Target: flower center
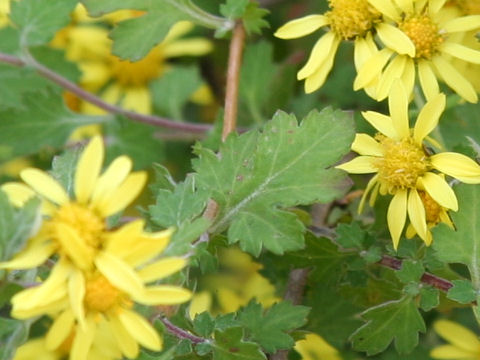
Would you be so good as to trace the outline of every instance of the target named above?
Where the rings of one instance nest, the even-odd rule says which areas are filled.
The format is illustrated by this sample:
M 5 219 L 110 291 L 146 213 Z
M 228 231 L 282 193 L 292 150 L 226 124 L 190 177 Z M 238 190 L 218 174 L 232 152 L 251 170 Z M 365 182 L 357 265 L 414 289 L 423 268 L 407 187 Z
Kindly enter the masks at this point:
M 85 306 L 88 310 L 100 312 L 105 312 L 121 302 L 121 295 L 120 291 L 111 284 L 103 275 L 97 275 L 90 279 L 86 283 L 86 291 L 84 301 Z
M 437 223 L 441 222 L 441 220 L 440 215 L 442 211 L 442 208 L 427 192 L 423 191 L 419 191 L 419 195 L 424 205 L 426 214 L 426 219 L 427 223 L 437 224 Z
M 411 39 L 415 46 L 416 50 L 415 58 L 421 58 L 430 59 L 437 51 L 439 47 L 443 42 L 444 38 L 441 34 L 437 26 L 428 15 L 415 15 L 406 18 L 403 22 L 399 24 L 399 28 Z
M 379 182 L 385 187 L 389 193 L 393 193 L 398 189 L 416 188 L 417 178 L 422 175 L 429 169 L 429 162 L 422 148 L 416 144 L 412 138 L 410 137 L 397 141 L 380 134 L 375 137 L 380 143 L 383 148 L 384 156 L 375 161 L 375 165 L 378 169 Z
M 138 61 L 134 62 L 127 60 L 122 60 L 115 56 L 111 57 L 112 76 L 117 80 L 120 85 L 128 87 L 143 86 L 147 85 L 148 82 L 160 76 L 164 69 L 163 61 L 164 61 L 163 55 L 161 49 L 157 46 L 150 51 L 144 58 Z
M 102 234 L 105 228 L 105 224 L 101 217 L 97 215 L 89 209 L 76 203 L 69 203 L 62 206 L 57 212 L 54 218 L 50 219 L 52 224 L 59 223 L 63 223 L 76 230 L 79 235 L 89 247 L 98 248 L 101 242 Z
M 329 6 L 331 10 L 325 14 L 329 18 L 331 29 L 344 40 L 349 40 L 359 36 L 363 36 L 372 29 L 374 25 L 381 18 L 381 14 L 370 5 L 367 0 L 329 0 Z

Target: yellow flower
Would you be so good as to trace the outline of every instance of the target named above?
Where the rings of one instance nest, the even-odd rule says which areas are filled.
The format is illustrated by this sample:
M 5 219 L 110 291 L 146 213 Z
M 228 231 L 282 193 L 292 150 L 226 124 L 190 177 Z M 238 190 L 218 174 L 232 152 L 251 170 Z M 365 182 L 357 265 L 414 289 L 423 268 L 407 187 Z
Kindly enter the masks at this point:
M 436 332 L 443 338 L 451 344 L 447 345 L 442 345 L 435 348 L 430 352 L 430 356 L 435 359 L 475 360 L 480 359 L 480 342 L 477 335 L 468 329 L 456 323 L 446 320 L 439 320 L 433 325 Z
M 400 2 L 391 0 L 367 0 L 386 17 L 392 20 L 396 26 L 390 25 L 378 29 L 378 36 L 386 47 L 366 61 L 359 71 L 354 83 L 355 90 L 371 86 L 373 82 L 377 82 L 374 98 L 380 101 L 386 98 L 395 79 L 400 77 L 409 96 L 412 93 L 417 71 L 419 81 L 423 92 L 428 101 L 433 98 L 440 92 L 437 78 L 444 82 L 464 99 L 470 102 L 476 102 L 478 97 L 468 77 L 464 76 L 451 61 L 452 57 L 468 63 L 480 65 L 480 52 L 465 45 L 461 38 L 469 31 L 480 28 L 480 15 L 475 15 L 451 18 L 442 15 L 444 2 L 435 0 L 423 1 L 408 0 Z M 409 40 L 406 44 L 405 39 Z
M 275 36 L 284 39 L 298 38 L 312 33 L 322 27 L 328 26 L 329 30 L 316 43 L 305 66 L 298 72 L 297 77 L 299 81 L 305 79 L 305 92 L 310 93 L 320 88 L 324 83 L 333 66 L 335 55 L 341 40 L 354 40 L 355 48 L 354 61 L 357 69 L 361 67 L 367 59 L 378 51 L 371 33 L 386 25 L 382 23 L 381 14 L 370 5 L 367 0 L 329 0 L 329 10 L 325 14 L 308 16 L 288 22 L 277 30 Z
M 94 24 L 70 27 L 64 35 L 65 41 L 57 41 L 57 47 L 65 48 L 67 58 L 77 63 L 82 71 L 81 86 L 90 91 L 99 92 L 102 99 L 109 103 L 118 104 L 127 109 L 143 113 L 152 113 L 152 97 L 149 86 L 152 81 L 162 76 L 168 68 L 167 59 L 183 56 L 201 56 L 211 51 L 212 45 L 210 41 L 204 38 L 194 37 L 184 39 L 180 38 L 194 28 L 192 23 L 183 21 L 176 24 L 172 27 L 163 41 L 152 49 L 143 59 L 133 62 L 121 59 L 111 53 L 112 42 L 108 36 L 108 30 Z M 102 110 L 84 101 L 81 105 L 81 112 L 95 114 L 103 114 Z
M 294 348 L 301 356 L 301 360 L 315 360 L 319 359 L 324 360 L 340 360 L 342 359 L 337 350 L 325 341 L 323 338 L 316 334 L 310 333 L 305 336 L 305 339 L 300 340 L 296 342 Z
M 0 28 L 7 26 L 10 22 L 8 15 L 9 15 L 10 9 L 10 1 L 12 0 L 0 0 Z
M 351 149 L 362 155 L 337 167 L 351 173 L 360 174 L 377 173 L 369 182 L 362 198 L 359 209 L 361 212 L 367 195 L 371 192 L 370 203 L 374 203 L 378 193 L 394 195 L 387 212 L 388 225 L 395 250 L 398 246 L 399 240 L 406 221 L 407 213 L 411 223 L 417 234 L 429 245 L 432 241 L 428 234 L 425 207 L 419 192 L 424 191 L 443 208 L 456 211 L 458 207 L 456 196 L 441 174 L 446 174 L 466 183 L 480 183 L 480 167 L 476 162 L 461 154 L 450 152 L 442 152 L 431 155 L 424 150 L 424 139 L 435 142 L 427 136 L 437 125 L 440 116 L 445 106 L 445 94 L 436 94 L 421 110 L 413 129 L 409 129 L 408 108 L 408 97 L 400 80 L 393 83 L 389 96 L 390 116 L 370 111 L 363 113 L 364 118 L 380 132 L 374 137 L 361 133 L 357 134 Z

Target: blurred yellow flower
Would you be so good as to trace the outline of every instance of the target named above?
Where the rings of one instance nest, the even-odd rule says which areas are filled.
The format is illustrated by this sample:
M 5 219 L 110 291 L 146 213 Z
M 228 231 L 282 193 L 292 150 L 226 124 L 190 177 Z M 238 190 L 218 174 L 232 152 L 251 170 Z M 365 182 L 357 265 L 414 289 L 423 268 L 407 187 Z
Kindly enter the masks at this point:
M 288 22 L 276 31 L 275 36 L 284 39 L 290 39 L 302 37 L 310 34 L 322 27 L 329 27 L 328 31 L 317 41 L 307 62 L 297 75 L 298 80 L 305 80 L 305 92 L 310 93 L 320 88 L 324 83 L 334 64 L 334 58 L 341 40 L 353 40 L 355 45 L 354 59 L 357 70 L 364 64 L 365 60 L 377 52 L 377 48 L 373 39 L 373 33 L 387 25 L 382 22 L 381 13 L 371 6 L 367 0 L 329 0 L 329 10 L 324 14 L 311 15 Z
M 440 320 L 435 322 L 433 326 L 436 332 L 450 344 L 446 345 L 443 345 L 436 347 L 430 352 L 430 356 L 435 359 L 464 360 L 476 360 L 480 359 L 480 341 L 477 335 L 468 329 L 454 322 L 446 320 Z
M 427 100 L 431 99 L 439 93 L 438 77 L 464 99 L 470 102 L 477 102 L 478 97 L 469 78 L 463 75 L 451 61 L 452 57 L 476 66 L 480 65 L 480 51 L 468 47 L 462 39 L 470 30 L 480 29 L 480 15 L 475 15 L 451 18 L 442 14 L 445 1 L 438 1 L 434 0 L 422 1 L 409 0 L 400 2 L 392 0 L 367 0 L 385 17 L 392 20 L 395 26 L 389 24 L 387 32 L 379 28 L 378 35 L 386 47 L 366 61 L 359 71 L 354 83 L 355 90 L 371 86 L 373 81 L 377 83 L 374 98 L 380 101 L 386 98 L 395 79 L 401 78 L 408 95 L 412 94 L 417 71 L 421 88 Z M 410 41 L 405 42 L 405 38 Z
M 12 0 L 0 0 L 0 28 L 4 27 L 8 25 L 10 21 L 8 16 L 10 11 L 10 1 Z
M 358 174 L 376 173 L 368 183 L 358 210 L 362 211 L 366 197 L 371 191 L 370 204 L 374 203 L 378 193 L 384 195 L 389 194 L 393 196 L 388 209 L 387 220 L 394 248 L 397 248 L 406 220 L 407 214 L 415 231 L 428 246 L 432 240 L 427 225 L 425 206 L 420 194 L 423 190 L 437 203 L 444 208 L 456 211 L 458 206 L 455 194 L 441 174 L 446 174 L 466 183 L 475 184 L 480 182 L 480 165 L 464 155 L 451 152 L 442 152 L 432 155 L 428 154 L 423 147 L 425 140 L 436 143 L 427 136 L 437 126 L 439 118 L 445 107 L 445 94 L 438 94 L 428 101 L 419 114 L 413 129 L 409 128 L 408 107 L 408 96 L 400 80 L 396 80 L 391 88 L 389 96 L 390 117 L 371 111 L 363 112 L 364 118 L 379 132 L 374 138 L 366 134 L 358 133 L 352 145 L 352 149 L 361 155 L 352 160 L 336 167 L 351 173 Z
M 342 358 L 336 349 L 326 342 L 323 338 L 316 334 L 310 333 L 305 336 L 305 339 L 300 340 L 296 342 L 294 348 L 301 356 L 301 360 L 341 360 Z

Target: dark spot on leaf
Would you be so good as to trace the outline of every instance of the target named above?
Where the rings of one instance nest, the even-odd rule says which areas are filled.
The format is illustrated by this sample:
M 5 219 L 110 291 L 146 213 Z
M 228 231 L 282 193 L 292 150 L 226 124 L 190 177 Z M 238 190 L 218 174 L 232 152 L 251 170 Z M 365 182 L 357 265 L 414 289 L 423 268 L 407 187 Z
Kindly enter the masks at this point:
M 233 347 L 229 349 L 229 352 L 234 353 L 236 353 L 240 351 L 240 349 L 235 347 Z

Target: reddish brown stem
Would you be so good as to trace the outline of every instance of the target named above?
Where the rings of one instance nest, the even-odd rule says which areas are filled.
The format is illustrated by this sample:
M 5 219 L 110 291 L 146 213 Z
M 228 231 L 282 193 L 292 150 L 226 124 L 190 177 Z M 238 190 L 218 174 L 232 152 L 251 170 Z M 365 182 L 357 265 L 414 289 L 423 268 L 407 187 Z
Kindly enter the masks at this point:
M 91 93 L 83 89 L 79 86 L 32 59 L 28 63 L 17 57 L 8 54 L 0 53 L 0 62 L 6 63 L 14 66 L 23 67 L 28 65 L 33 67 L 37 73 L 76 95 L 80 98 L 110 113 L 122 115 L 132 120 L 160 127 L 192 133 L 202 133 L 210 130 L 213 126 L 206 124 L 198 124 L 175 121 L 170 119 L 151 115 L 140 114 L 132 111 L 126 110 L 120 107 L 106 103 L 102 99 Z
M 224 141 L 231 132 L 235 130 L 237 117 L 238 103 L 238 93 L 240 72 L 245 38 L 245 30 L 242 23 L 238 22 L 235 26 L 230 44 L 228 64 L 226 84 L 225 111 L 222 135 L 222 141 Z

